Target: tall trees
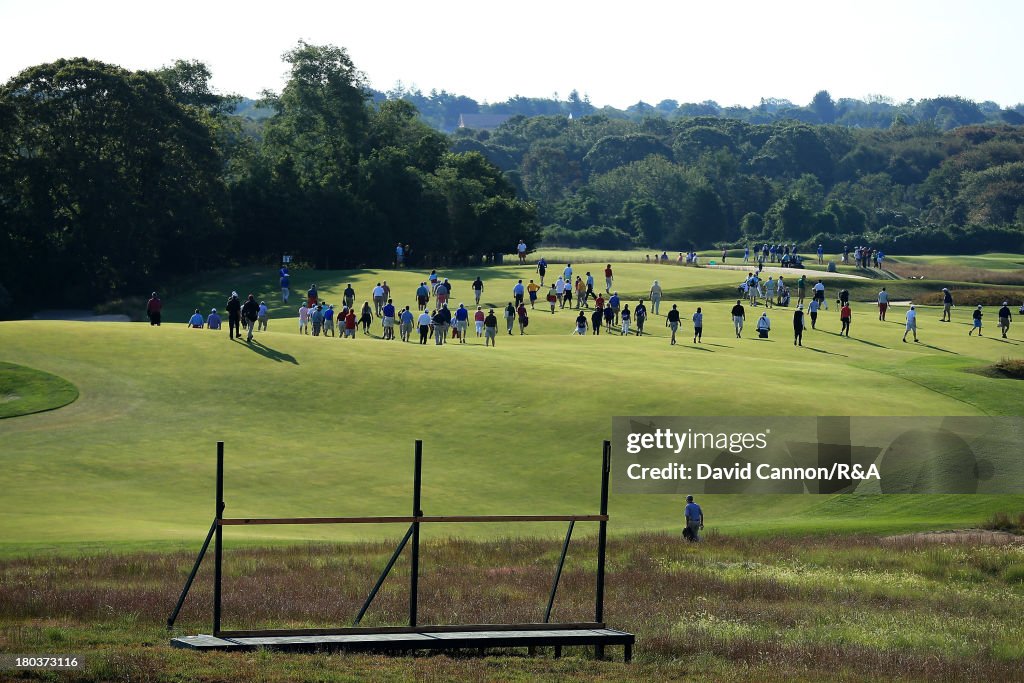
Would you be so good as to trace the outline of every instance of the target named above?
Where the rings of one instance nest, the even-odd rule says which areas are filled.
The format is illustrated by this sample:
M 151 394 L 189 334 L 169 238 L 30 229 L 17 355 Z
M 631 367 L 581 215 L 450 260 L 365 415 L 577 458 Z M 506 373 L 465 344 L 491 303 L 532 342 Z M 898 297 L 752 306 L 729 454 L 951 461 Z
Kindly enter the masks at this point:
M 209 263 L 224 229 L 225 186 L 221 178 L 223 160 L 209 127 L 188 108 L 178 103 L 163 80 L 150 73 L 129 71 L 95 61 L 74 58 L 26 69 L 0 88 L 0 185 L 3 198 L 0 219 L 0 272 L 17 300 L 31 292 L 50 291 L 64 303 L 83 303 L 124 288 L 145 287 L 163 272 L 194 268 Z
M 251 162 L 251 170 L 240 182 L 248 199 L 277 196 L 294 210 L 239 216 L 242 232 L 267 236 L 267 242 L 251 245 L 253 257 L 290 250 L 321 266 L 343 267 L 389 263 L 395 241 L 413 244 L 416 253 L 456 259 L 491 251 L 500 240 L 512 245 L 519 239 L 536 237 L 534 206 L 516 199 L 514 189 L 498 169 L 477 152 L 450 154 L 448 138 L 421 122 L 415 107 L 403 98 L 372 105 L 364 79 L 343 48 L 301 43 L 283 56 L 292 71 L 283 93 L 265 98 L 277 112 L 266 124 L 263 145 Z

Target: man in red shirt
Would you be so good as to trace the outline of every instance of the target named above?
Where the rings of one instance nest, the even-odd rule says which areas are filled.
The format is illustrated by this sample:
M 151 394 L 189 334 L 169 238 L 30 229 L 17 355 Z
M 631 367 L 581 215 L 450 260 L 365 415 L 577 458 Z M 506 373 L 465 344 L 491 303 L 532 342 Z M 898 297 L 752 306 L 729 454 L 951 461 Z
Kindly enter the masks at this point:
M 607 264 L 604 272 L 606 283 L 606 293 L 610 293 L 613 282 L 613 272 L 610 264 Z
M 840 336 L 843 336 L 844 331 L 847 337 L 849 337 L 850 322 L 852 313 L 848 302 L 844 302 L 840 312 L 842 326 Z

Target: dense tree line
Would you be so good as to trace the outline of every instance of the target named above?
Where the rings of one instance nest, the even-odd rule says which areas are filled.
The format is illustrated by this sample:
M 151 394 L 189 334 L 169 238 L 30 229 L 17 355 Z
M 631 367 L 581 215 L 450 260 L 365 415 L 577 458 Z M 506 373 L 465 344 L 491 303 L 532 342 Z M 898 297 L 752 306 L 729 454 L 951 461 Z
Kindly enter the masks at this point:
M 262 105 L 274 113 L 258 124 L 231 114 L 238 101 L 211 93 L 208 70 L 201 63 L 181 61 L 156 72 L 135 72 L 87 59 L 61 60 L 27 69 L 0 87 L 0 308 L 11 314 L 45 306 L 90 304 L 116 295 L 145 293 L 163 278 L 199 269 L 253 261 L 272 262 L 285 252 L 313 265 L 332 268 L 388 265 L 398 242 L 412 245 L 414 258 L 463 262 L 510 249 L 520 237 L 534 243 L 538 235 L 534 205 L 517 197 L 516 188 L 503 173 L 477 152 L 451 152 L 448 137 L 423 122 L 411 104 L 399 100 L 377 102 L 344 49 L 301 43 L 284 56 L 291 74 L 281 94 L 268 94 Z
M 671 120 L 655 117 L 634 121 L 595 114 L 580 118 L 560 116 L 515 117 L 494 131 L 458 131 L 452 149 L 478 151 L 504 170 L 526 197 L 536 202 L 548 243 L 610 247 L 637 245 L 676 250 L 761 240 L 781 240 L 834 245 L 869 241 L 897 251 L 935 249 L 959 251 L 992 248 L 1024 250 L 1024 127 L 1005 124 L 976 124 L 944 131 L 931 124 L 898 124 L 886 129 L 859 129 L 786 120 L 757 124 L 729 118 L 703 116 Z
M 623 110 L 608 106 L 598 108 L 574 89 L 566 99 L 515 96 L 501 103 L 482 103 L 470 97 L 436 89 L 424 94 L 419 88 L 398 83 L 390 91 L 374 93 L 377 99 L 402 99 L 415 105 L 429 124 L 445 132 L 454 132 L 461 114 L 499 114 L 531 116 L 557 115 L 578 117 L 597 114 L 612 118 L 638 121 L 653 117 L 669 120 L 702 117 L 728 118 L 756 124 L 790 121 L 861 128 L 888 128 L 894 125 L 931 124 L 941 130 L 949 130 L 959 126 L 986 123 L 1024 124 L 1024 103 L 1005 108 L 992 101 L 978 103 L 956 96 L 942 96 L 898 103 L 884 96 L 870 96 L 865 99 L 842 98 L 837 101 L 825 90 L 819 91 L 807 105 L 801 106 L 786 99 L 764 98 L 752 107 L 734 106 L 724 107 L 711 100 L 695 103 L 682 103 L 668 98 L 653 105 L 641 101 Z M 252 113 L 249 105 L 242 112 Z

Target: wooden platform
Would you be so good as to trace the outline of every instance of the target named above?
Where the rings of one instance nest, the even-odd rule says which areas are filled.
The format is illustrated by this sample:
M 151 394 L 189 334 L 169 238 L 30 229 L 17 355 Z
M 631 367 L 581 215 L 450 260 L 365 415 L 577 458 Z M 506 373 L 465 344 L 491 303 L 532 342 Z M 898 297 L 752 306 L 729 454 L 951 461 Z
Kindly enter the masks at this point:
M 283 651 L 309 652 L 316 651 L 397 651 L 475 649 L 482 651 L 489 648 L 532 647 L 554 646 L 557 658 L 563 646 L 602 646 L 623 645 L 625 662 L 631 661 L 634 634 L 607 628 L 602 624 L 538 624 L 534 625 L 441 626 L 414 628 L 376 629 L 339 629 L 335 632 L 324 630 L 313 633 L 255 632 L 251 635 L 236 635 L 227 631 L 219 637 L 208 635 L 182 636 L 171 640 L 172 647 L 202 650 L 244 651 L 262 648 Z

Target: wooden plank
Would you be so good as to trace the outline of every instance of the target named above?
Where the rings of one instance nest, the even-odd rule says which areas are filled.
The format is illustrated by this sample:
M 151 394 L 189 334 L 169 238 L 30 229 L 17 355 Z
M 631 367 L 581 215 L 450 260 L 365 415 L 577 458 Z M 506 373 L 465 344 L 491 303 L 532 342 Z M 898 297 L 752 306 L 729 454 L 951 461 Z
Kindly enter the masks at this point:
M 602 629 L 606 624 L 589 622 L 574 623 L 490 624 L 440 625 L 408 627 L 346 627 L 303 629 L 230 630 L 223 630 L 218 634 L 223 638 L 308 636 L 346 635 L 384 633 L 431 633 L 454 632 L 509 631 Z
M 237 638 L 217 638 L 207 635 L 181 637 L 171 640 L 172 646 L 203 650 L 250 650 L 262 648 L 288 651 L 345 650 L 361 651 L 378 650 L 471 649 L 542 646 L 554 646 L 559 649 L 567 645 L 622 645 L 626 647 L 625 656 L 630 657 L 635 638 L 633 634 L 608 628 L 574 629 L 551 628 L 544 630 L 515 630 L 418 632 L 410 633 L 359 633 L 332 635 Z
M 419 517 L 405 516 L 367 517 L 313 517 L 291 518 L 224 518 L 218 521 L 221 526 L 284 525 L 292 524 L 301 525 L 324 524 L 379 524 L 420 522 L 425 523 L 493 523 L 563 521 L 594 522 L 608 521 L 608 515 L 466 515 L 462 516 L 423 516 Z

